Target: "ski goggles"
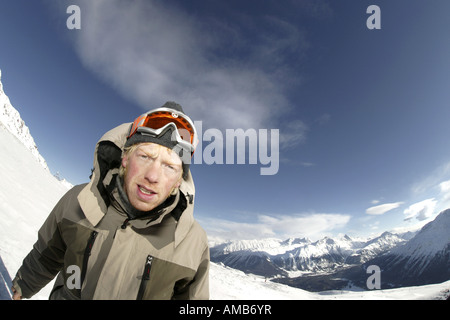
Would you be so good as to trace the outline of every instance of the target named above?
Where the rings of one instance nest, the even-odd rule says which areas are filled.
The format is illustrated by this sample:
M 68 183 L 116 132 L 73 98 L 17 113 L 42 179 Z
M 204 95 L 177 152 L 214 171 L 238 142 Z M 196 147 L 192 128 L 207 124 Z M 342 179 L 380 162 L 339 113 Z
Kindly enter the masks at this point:
M 158 108 L 140 116 L 134 121 L 127 139 L 131 137 L 138 132 L 144 134 L 151 135 L 157 137 L 161 135 L 171 128 L 175 129 L 172 134 L 172 140 L 177 142 L 177 144 L 185 150 L 189 151 L 192 156 L 198 143 L 197 131 L 191 119 L 184 114 L 176 110 L 169 108 Z

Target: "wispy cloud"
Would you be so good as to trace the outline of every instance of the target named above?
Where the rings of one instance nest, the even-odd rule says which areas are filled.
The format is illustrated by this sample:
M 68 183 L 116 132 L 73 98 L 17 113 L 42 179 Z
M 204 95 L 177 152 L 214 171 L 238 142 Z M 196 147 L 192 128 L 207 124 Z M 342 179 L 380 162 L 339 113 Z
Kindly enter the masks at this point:
M 389 211 L 399 207 L 399 206 L 403 204 L 403 202 L 397 202 L 393 203 L 387 203 L 375 206 L 369 207 L 371 208 L 366 209 L 366 214 L 373 215 L 381 215 Z
M 412 185 L 411 190 L 414 199 L 427 199 L 419 202 L 416 202 L 407 208 L 404 212 L 404 220 L 409 221 L 415 219 L 423 221 L 429 218 L 434 214 L 435 214 L 450 207 L 450 180 L 448 180 L 450 176 L 450 162 L 446 162 L 436 168 L 424 178 Z
M 223 240 L 232 239 L 258 239 L 272 237 L 284 239 L 290 237 L 308 237 L 314 240 L 321 238 L 337 230 L 346 226 L 350 220 L 351 216 L 343 214 L 314 213 L 312 214 L 282 215 L 259 215 L 255 223 L 243 223 L 211 218 L 199 219 L 207 231 L 210 238 Z
M 444 181 L 439 184 L 441 198 L 441 202 L 443 202 L 445 203 L 450 200 L 450 180 L 446 180 L 448 181 Z
M 404 216 L 405 214 L 404 220 L 410 220 L 415 218 L 416 219 L 420 221 L 421 221 L 425 220 L 429 218 L 434 214 L 435 214 L 435 208 L 437 203 L 437 199 L 431 198 L 413 204 L 408 207 L 408 208 L 404 210 Z
M 166 100 L 173 100 L 182 104 L 193 119 L 203 121 L 204 126 L 218 128 L 277 128 L 292 107 L 285 95 L 286 86 L 298 80 L 298 76 L 294 77 L 285 56 L 302 56 L 308 46 L 304 33 L 296 26 L 275 16 L 265 15 L 252 20 L 244 15 L 236 20 L 238 24 L 232 24 L 218 18 L 197 19 L 179 6 L 165 2 L 151 0 L 126 2 L 115 0 L 98 0 L 94 1 L 78 0 L 82 10 L 82 29 L 77 31 L 75 48 L 84 65 L 124 95 L 146 110 L 162 105 Z M 302 121 L 298 121 L 280 131 L 282 147 L 304 142 L 307 129 Z M 264 23 L 264 33 L 258 33 L 259 23 Z M 257 34 L 255 38 L 248 37 Z
M 425 194 L 430 191 L 435 192 L 443 191 L 442 188 L 446 186 L 445 184 L 441 186 L 443 179 L 450 179 L 450 162 L 446 162 L 441 165 L 437 167 L 428 175 L 412 185 L 411 190 L 414 196 L 419 196 Z

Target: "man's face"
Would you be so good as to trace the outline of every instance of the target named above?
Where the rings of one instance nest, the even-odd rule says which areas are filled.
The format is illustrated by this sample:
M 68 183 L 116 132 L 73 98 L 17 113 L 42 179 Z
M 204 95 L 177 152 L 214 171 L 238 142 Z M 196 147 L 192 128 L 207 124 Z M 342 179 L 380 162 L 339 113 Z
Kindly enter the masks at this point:
M 179 156 L 166 147 L 157 144 L 149 143 L 145 143 L 139 145 L 131 154 L 125 155 L 122 160 L 122 166 L 127 169 L 124 178 L 124 189 L 133 207 L 141 211 L 150 211 L 165 201 L 168 197 L 174 188 L 178 188 L 181 182 L 182 170 L 182 162 Z

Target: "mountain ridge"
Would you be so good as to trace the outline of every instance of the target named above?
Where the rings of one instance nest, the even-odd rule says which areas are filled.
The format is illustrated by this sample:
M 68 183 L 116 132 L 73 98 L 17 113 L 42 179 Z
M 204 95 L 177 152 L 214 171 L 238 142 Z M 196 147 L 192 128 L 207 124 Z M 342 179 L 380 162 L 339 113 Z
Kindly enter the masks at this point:
M 28 149 L 29 149 L 38 162 L 47 170 L 49 170 L 48 166 L 45 160 L 39 152 L 36 144 L 31 134 L 29 129 L 20 115 L 19 111 L 13 107 L 9 98 L 4 91 L 2 80 L 2 73 L 0 69 L 0 123 L 11 133 Z
M 398 244 L 407 241 L 389 232 L 386 232 L 375 238 L 364 241 L 357 239 L 353 239 L 347 235 L 339 239 L 325 237 L 314 242 L 306 238 L 292 238 L 284 240 L 271 239 L 255 240 L 241 240 L 231 241 L 211 247 L 211 260 L 215 262 L 221 262 L 228 266 L 244 271 L 266 276 L 286 275 L 292 271 L 315 272 L 328 272 L 346 264 L 363 263 L 375 256 L 392 248 Z M 250 265 L 260 264 L 260 269 L 251 270 Z M 270 269 L 273 273 L 265 273 Z M 269 263 L 273 266 L 268 267 Z
M 450 279 L 450 208 L 439 213 L 435 219 L 427 224 L 410 240 L 404 244 L 393 249 L 385 254 L 368 261 L 365 265 L 372 264 L 379 266 L 384 277 L 385 281 L 389 283 L 388 287 L 393 287 L 419 285 L 441 282 Z
M 338 240 L 327 237 L 313 242 L 305 239 L 271 240 L 238 241 L 231 241 L 211 248 L 211 261 L 246 272 L 270 278 L 275 281 L 308 290 L 315 291 L 341 289 L 350 286 L 364 287 L 367 276 L 366 270 L 371 265 L 376 265 L 380 267 L 385 288 L 394 288 L 415 285 L 422 285 L 442 282 L 450 279 L 450 212 L 450 208 L 438 214 L 435 219 L 427 224 L 411 238 L 411 232 L 403 235 L 386 232 L 377 237 L 364 241 L 353 239 L 346 235 Z
M 50 169 L 44 157 L 40 153 L 28 126 L 22 118 L 19 111 L 12 105 L 10 99 L 5 93 L 2 81 L 2 72 L 0 68 L 0 126 L 2 126 L 13 135 L 15 139 L 16 139 L 29 150 L 38 163 L 46 170 L 50 172 Z M 74 186 L 69 182 L 60 176 L 58 172 L 53 176 L 62 184 L 69 189 Z

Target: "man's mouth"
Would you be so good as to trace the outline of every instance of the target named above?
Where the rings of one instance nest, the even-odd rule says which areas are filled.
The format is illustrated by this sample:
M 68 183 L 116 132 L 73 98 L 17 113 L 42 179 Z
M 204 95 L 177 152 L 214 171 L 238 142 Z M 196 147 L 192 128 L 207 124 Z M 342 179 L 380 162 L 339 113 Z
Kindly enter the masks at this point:
M 153 191 L 154 190 L 148 189 L 140 185 L 138 185 L 139 190 L 145 195 L 152 195 L 157 193 Z

